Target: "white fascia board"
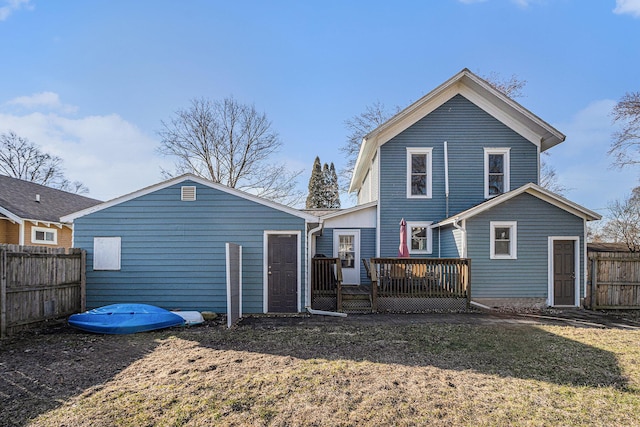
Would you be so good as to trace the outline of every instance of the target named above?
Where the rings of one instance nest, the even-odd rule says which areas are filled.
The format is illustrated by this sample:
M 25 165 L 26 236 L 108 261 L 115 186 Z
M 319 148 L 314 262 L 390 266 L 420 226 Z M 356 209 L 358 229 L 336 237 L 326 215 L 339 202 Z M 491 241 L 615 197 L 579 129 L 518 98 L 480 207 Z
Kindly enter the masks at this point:
M 533 183 L 529 183 L 519 188 L 491 199 L 483 203 L 444 220 L 434 226 L 437 227 L 455 223 L 456 221 L 465 220 L 492 208 L 525 192 L 579 217 L 583 218 L 588 221 L 601 219 L 600 215 L 592 211 L 566 199 L 551 192 Z
M 0 207 L 0 214 L 4 215 L 5 216 L 10 220 L 16 223 L 22 223 L 23 219 L 17 215 L 6 209 L 7 208 Z
M 305 213 L 293 208 L 235 189 L 198 177 L 192 174 L 185 174 L 178 177 L 173 178 L 128 194 L 77 212 L 61 217 L 61 221 L 66 222 L 72 222 L 76 219 L 120 204 L 154 192 L 177 184 L 186 181 L 192 181 L 211 188 L 281 211 L 303 219 L 309 222 L 319 222 L 318 217 Z

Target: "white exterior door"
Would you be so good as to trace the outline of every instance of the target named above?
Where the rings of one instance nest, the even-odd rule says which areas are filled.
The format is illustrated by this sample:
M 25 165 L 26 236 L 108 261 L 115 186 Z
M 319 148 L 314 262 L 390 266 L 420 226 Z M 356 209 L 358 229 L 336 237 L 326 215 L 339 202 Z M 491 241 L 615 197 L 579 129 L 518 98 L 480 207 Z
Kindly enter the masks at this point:
M 343 284 L 348 285 L 360 285 L 360 230 L 355 229 L 347 230 L 334 229 L 333 240 L 334 245 L 333 252 L 333 256 L 341 260 L 343 280 Z

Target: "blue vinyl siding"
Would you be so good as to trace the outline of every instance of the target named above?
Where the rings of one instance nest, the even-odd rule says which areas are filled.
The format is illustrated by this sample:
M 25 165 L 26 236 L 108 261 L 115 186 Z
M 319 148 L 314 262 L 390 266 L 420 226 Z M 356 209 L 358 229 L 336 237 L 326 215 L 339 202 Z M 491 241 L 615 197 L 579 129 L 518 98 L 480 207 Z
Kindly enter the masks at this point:
M 376 245 L 375 239 L 376 237 L 376 228 L 360 228 L 360 257 L 368 260 L 373 257 L 375 257 Z M 331 257 L 333 256 L 333 234 L 334 228 L 324 228 L 322 236 L 316 237 L 316 253 Z M 360 265 L 360 284 L 370 284 L 371 282 L 363 265 Z M 361 263 L 363 261 L 357 260 Z
M 484 201 L 484 147 L 510 147 L 510 188 L 514 189 L 530 182 L 538 183 L 537 166 L 537 150 L 536 146 L 462 96 L 457 95 L 380 147 L 380 194 L 379 198 L 380 218 L 380 246 L 381 256 L 396 256 L 399 243 L 398 224 L 403 217 L 408 221 L 431 221 L 435 223 Z M 433 147 L 432 160 L 433 166 L 432 179 L 433 197 L 429 199 L 407 199 L 406 194 L 406 147 Z M 450 192 L 448 213 L 446 208 L 444 166 L 444 141 L 448 141 L 449 173 L 449 186 Z M 437 238 L 434 232 L 433 256 L 437 256 Z
M 584 235 L 584 224 L 583 219 L 528 194 L 522 194 L 467 220 L 466 225 L 468 241 L 468 254 L 472 261 L 472 297 L 521 297 L 546 298 L 548 290 L 548 236 L 579 236 L 580 264 L 576 272 L 580 273 L 580 283 L 584 284 Z M 490 260 L 490 221 L 517 221 L 517 260 Z M 579 296 L 583 295 L 582 284 Z
M 301 268 L 299 272 L 304 294 L 305 220 L 286 213 L 191 181 L 185 181 L 86 216 L 75 220 L 75 246 L 87 249 L 87 304 L 89 308 L 120 302 L 136 302 L 152 304 L 171 309 L 226 311 L 226 269 L 225 242 L 232 242 L 243 246 L 242 280 L 243 284 L 243 310 L 247 313 L 263 312 L 263 252 L 264 230 L 300 231 Z M 93 237 L 118 236 L 122 238 L 121 271 L 93 271 Z M 180 201 L 181 186 L 195 185 L 197 189 L 197 200 L 192 202 Z M 304 295 L 299 296 L 304 302 Z
M 433 230 L 433 234 L 438 234 L 440 241 L 439 253 L 441 258 L 460 258 L 462 255 L 461 232 L 450 226 L 446 226 L 439 229 L 437 228 Z M 434 253 L 436 250 L 434 247 Z

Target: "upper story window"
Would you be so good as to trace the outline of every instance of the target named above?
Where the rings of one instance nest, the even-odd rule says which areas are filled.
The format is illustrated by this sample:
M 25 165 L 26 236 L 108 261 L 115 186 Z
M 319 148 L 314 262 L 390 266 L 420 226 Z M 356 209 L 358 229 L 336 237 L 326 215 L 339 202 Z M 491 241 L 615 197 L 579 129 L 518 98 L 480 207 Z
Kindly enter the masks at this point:
M 432 198 L 432 148 L 407 148 L 407 198 Z
M 490 230 L 491 234 L 490 239 L 490 259 L 517 259 L 517 221 L 505 221 L 501 222 L 493 221 L 490 224 Z
M 510 148 L 488 148 L 484 147 L 484 188 L 485 198 L 490 198 L 510 191 Z
M 32 243 L 46 244 L 57 245 L 57 230 L 53 229 L 34 227 L 32 227 L 32 235 L 31 239 Z
M 407 240 L 410 254 L 432 254 L 432 231 L 431 226 L 432 222 L 413 222 L 407 221 Z

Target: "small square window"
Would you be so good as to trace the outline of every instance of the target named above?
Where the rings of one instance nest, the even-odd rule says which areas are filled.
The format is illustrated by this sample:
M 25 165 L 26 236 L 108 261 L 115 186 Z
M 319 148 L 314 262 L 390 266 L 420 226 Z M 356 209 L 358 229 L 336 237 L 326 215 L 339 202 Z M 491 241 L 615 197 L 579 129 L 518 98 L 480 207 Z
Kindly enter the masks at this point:
M 490 259 L 517 259 L 517 222 L 513 221 L 508 222 L 491 222 L 490 225 L 491 230 L 490 243 Z
M 432 222 L 407 222 L 407 242 L 410 254 L 428 254 L 432 253 L 432 231 L 431 226 Z
M 32 227 L 32 243 L 49 244 L 53 245 L 57 244 L 57 230 L 53 229 L 41 228 Z

